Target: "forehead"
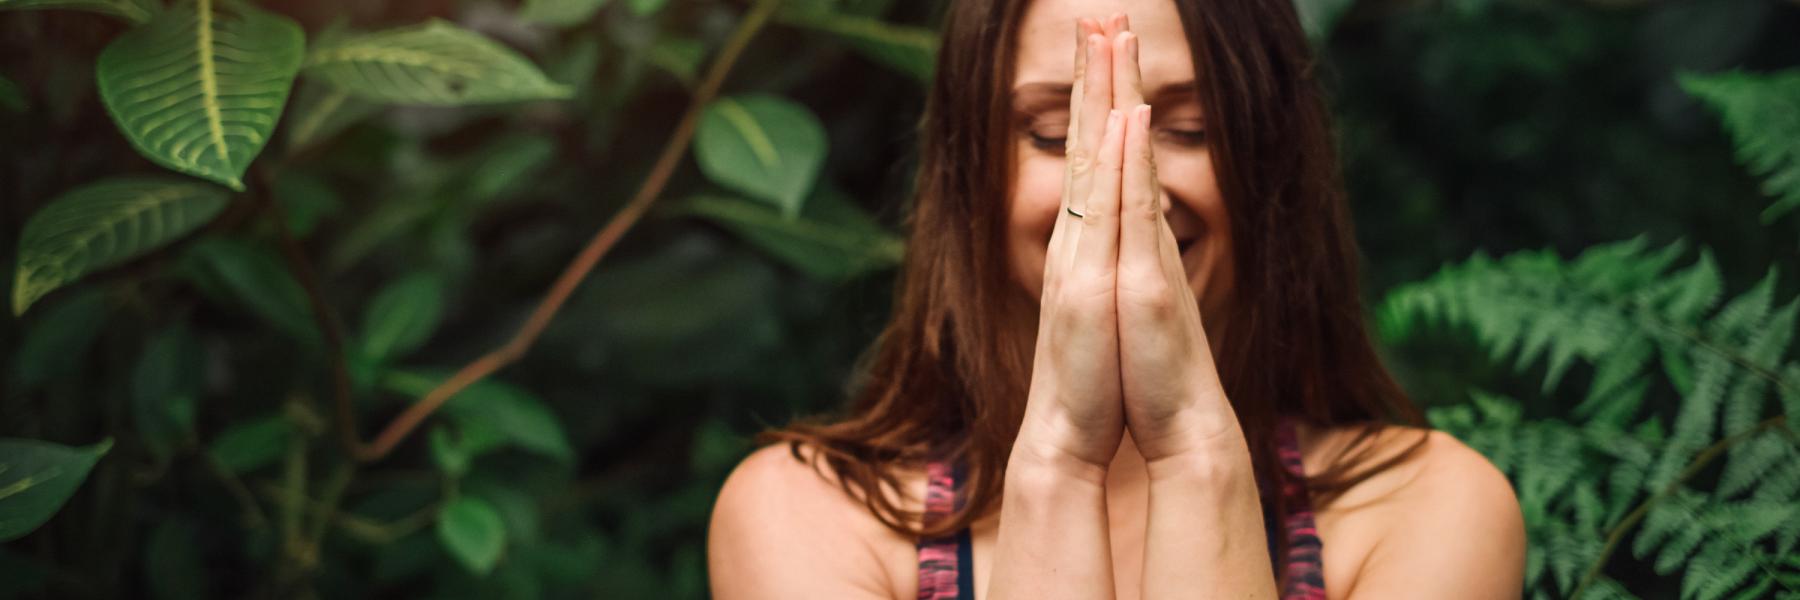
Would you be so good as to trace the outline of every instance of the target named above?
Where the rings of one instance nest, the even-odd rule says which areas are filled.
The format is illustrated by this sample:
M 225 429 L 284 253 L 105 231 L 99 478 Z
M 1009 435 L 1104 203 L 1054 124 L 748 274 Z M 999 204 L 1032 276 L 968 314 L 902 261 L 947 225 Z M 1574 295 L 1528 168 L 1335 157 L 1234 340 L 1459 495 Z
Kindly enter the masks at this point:
M 1067 83 L 1073 81 L 1076 44 L 1076 19 L 1084 17 L 1102 20 L 1115 13 L 1123 13 L 1129 16 L 1131 30 L 1139 39 L 1140 68 L 1146 89 L 1153 89 L 1161 83 L 1192 80 L 1195 74 L 1188 43 L 1173 0 L 1031 0 L 1021 24 L 1015 83 L 1046 81 Z

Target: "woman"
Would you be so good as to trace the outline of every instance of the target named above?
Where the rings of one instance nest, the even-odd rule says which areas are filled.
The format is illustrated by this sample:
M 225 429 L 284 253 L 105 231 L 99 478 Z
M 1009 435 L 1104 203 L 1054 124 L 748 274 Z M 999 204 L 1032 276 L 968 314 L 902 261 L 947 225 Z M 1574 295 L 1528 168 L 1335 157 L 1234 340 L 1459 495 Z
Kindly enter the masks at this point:
M 895 314 L 871 353 L 847 418 L 801 422 L 763 436 L 769 442 L 735 469 L 718 498 L 709 535 L 710 580 L 717 598 L 1518 598 L 1524 569 L 1524 527 L 1509 483 L 1486 460 L 1448 436 L 1422 428 L 1417 412 L 1380 363 L 1363 326 L 1354 242 L 1304 36 L 1288 0 L 952 0 L 934 84 L 922 124 L 922 162 Z

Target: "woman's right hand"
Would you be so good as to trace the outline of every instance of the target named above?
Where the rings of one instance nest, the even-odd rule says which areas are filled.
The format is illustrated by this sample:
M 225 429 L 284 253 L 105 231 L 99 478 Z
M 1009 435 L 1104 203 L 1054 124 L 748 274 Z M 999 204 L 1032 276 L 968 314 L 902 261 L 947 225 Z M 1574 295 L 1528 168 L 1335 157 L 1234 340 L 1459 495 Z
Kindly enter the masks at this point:
M 1013 459 L 1072 469 L 1085 478 L 1103 479 L 1121 440 L 1124 426 L 1115 289 L 1124 126 L 1123 111 L 1113 110 L 1112 75 L 1113 32 L 1123 29 L 1122 17 L 1116 17 L 1103 28 L 1094 19 L 1080 19 L 1067 140 L 1063 199 L 1048 247 L 1040 303 L 1040 317 L 1028 401 Z

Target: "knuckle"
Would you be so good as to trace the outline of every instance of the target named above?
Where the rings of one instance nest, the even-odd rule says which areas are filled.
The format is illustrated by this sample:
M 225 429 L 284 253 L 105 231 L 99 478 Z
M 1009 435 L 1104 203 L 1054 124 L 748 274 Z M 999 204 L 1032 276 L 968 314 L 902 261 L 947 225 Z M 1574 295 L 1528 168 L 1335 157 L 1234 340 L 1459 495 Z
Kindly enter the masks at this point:
M 1070 144 L 1066 154 L 1066 159 L 1069 164 L 1069 168 L 1076 173 L 1084 173 L 1093 169 L 1094 165 L 1094 161 L 1091 154 L 1074 144 Z

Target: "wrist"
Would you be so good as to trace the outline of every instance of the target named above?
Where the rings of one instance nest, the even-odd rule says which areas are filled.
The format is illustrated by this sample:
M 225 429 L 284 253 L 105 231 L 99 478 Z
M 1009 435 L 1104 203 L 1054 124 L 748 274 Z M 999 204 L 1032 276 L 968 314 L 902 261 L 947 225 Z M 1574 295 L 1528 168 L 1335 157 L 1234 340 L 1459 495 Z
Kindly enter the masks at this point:
M 1090 484 L 1104 486 L 1110 459 L 1101 459 L 1099 454 L 1070 451 L 1068 444 L 1057 441 L 1051 432 L 1032 427 L 1022 429 L 1012 448 L 1006 472 L 1007 485 L 1011 486 L 1017 480 L 1022 484 L 1048 483 L 1052 485 L 1063 484 Z M 1113 448 L 1116 453 L 1116 441 Z
M 1137 442 L 1151 480 L 1166 479 L 1232 480 L 1252 472 L 1251 459 L 1246 439 L 1234 415 L 1225 415 L 1229 420 L 1223 423 L 1218 416 L 1181 415 L 1171 419 L 1170 427 L 1143 441 Z M 1138 432 L 1133 430 L 1134 441 L 1138 440 Z

